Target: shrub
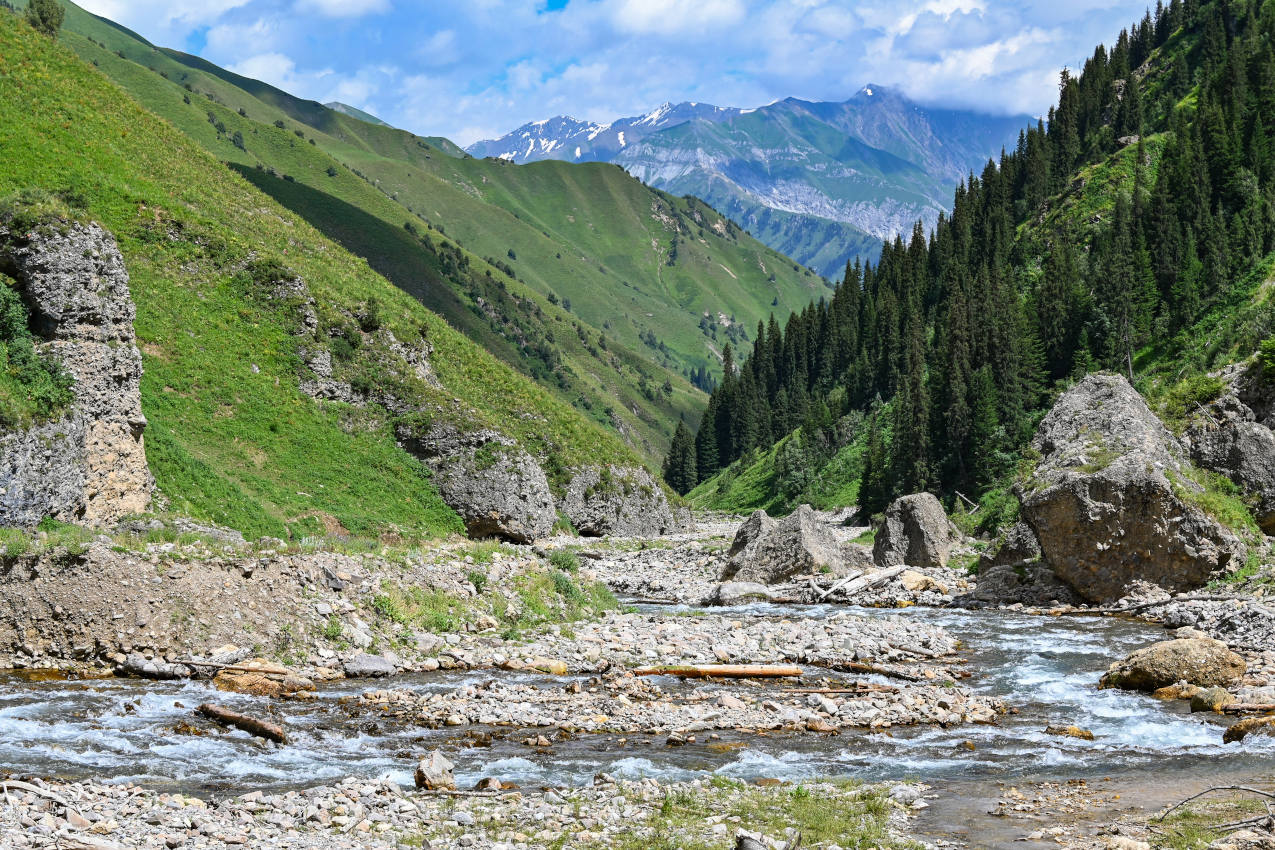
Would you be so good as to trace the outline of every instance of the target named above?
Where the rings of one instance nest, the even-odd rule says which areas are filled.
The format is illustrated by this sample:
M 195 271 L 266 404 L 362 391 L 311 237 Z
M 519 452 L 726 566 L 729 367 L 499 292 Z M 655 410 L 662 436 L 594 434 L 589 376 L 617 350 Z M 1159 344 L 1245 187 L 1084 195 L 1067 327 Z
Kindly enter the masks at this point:
M 27 8 L 26 19 L 33 27 L 51 38 L 56 38 L 64 20 L 65 11 L 61 5 L 54 0 L 30 0 Z
M 579 556 L 575 551 L 568 549 L 559 549 L 551 553 L 549 557 L 549 561 L 551 565 L 562 572 L 571 573 L 577 571 L 580 566 Z

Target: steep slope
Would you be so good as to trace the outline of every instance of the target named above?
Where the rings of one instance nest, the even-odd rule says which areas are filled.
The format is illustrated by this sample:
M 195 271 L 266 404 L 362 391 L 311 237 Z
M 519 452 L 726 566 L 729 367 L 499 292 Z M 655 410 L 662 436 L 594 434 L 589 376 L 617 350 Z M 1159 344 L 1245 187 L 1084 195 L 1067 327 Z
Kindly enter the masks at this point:
M 254 533 L 296 537 L 340 531 L 362 535 L 431 536 L 462 530 L 459 517 L 442 502 L 425 467 L 397 444 L 393 428 L 399 417 L 378 403 L 320 403 L 302 385 L 312 362 L 325 353 L 333 376 L 361 397 L 409 399 L 413 419 L 464 429 L 496 427 L 554 470 L 607 462 L 632 463 L 638 459 L 617 438 L 476 346 L 349 253 L 239 177 L 169 124 L 149 112 L 65 47 L 39 35 L 14 15 L 0 12 L 0 51 L 6 58 L 0 80 L 0 195 L 22 223 L 74 218 L 98 220 L 118 237 L 137 309 L 136 336 L 143 355 L 142 408 L 147 420 L 147 456 L 159 490 L 172 509 Z M 395 350 L 408 352 L 435 377 L 429 381 L 402 372 Z
M 1009 487 L 1036 462 L 1024 448 L 1057 391 L 1092 370 L 1107 369 L 1127 375 L 1170 425 L 1181 428 L 1227 388 L 1209 372 L 1252 357 L 1275 326 L 1271 280 L 1275 262 L 1275 164 L 1264 118 L 1275 106 L 1274 6 L 1173 2 L 1124 32 L 1112 48 L 1099 47 L 1078 76 L 1066 75 L 1048 124 L 1030 129 L 1016 149 L 957 191 L 951 213 L 928 240 L 922 230 L 887 246 L 879 263 L 856 271 L 831 300 L 794 316 L 786 328 L 771 327 L 744 367 L 722 381 L 695 439 L 667 461 L 680 481 L 699 480 L 691 498 L 702 505 L 737 509 L 837 491 L 875 512 L 898 494 L 933 488 L 955 503 L 961 493 L 982 502 L 981 522 L 994 525 L 1017 511 Z M 1230 482 L 1205 479 L 1200 501 L 1235 527 L 1255 526 Z M 862 453 L 858 467 L 831 464 L 857 446 Z M 804 460 L 797 470 L 819 470 L 811 481 L 793 474 L 793 456 Z
M 662 454 L 675 421 L 696 418 L 704 400 L 688 379 L 708 388 L 724 342 L 746 345 L 746 330 L 772 311 L 783 315 L 822 291 L 823 281 L 729 227 L 709 210 L 646 189 L 614 168 L 600 166 L 522 173 L 497 162 L 474 160 L 443 140 L 427 140 L 303 101 L 185 54 L 156 48 L 116 25 L 69 5 L 64 40 L 137 98 L 223 160 L 253 171 L 252 180 L 487 348 L 619 433 L 648 458 Z
M 679 195 L 696 195 L 727 215 L 764 243 L 833 279 L 841 277 L 850 258 L 875 259 L 882 241 L 908 231 L 918 217 L 932 227 L 957 184 L 1014 141 L 1028 119 L 921 107 L 894 91 L 873 84 L 843 103 L 815 103 L 789 99 L 756 109 L 731 109 L 691 103 L 664 105 L 650 114 L 602 125 L 561 117 L 527 124 L 498 140 L 479 142 L 468 149 L 474 155 L 502 157 L 518 163 L 548 160 L 594 160 L 615 162 L 651 186 Z
M 379 126 L 390 126 L 388 123 L 364 111 L 352 106 L 336 101 L 324 104 L 327 108 L 345 115 Z

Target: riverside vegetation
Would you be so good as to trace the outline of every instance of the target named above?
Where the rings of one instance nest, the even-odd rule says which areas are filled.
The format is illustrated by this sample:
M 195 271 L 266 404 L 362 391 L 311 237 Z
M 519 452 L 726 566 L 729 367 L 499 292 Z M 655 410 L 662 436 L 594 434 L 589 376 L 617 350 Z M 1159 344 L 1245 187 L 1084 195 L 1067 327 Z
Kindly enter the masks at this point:
M 1014 270 L 1039 224 L 1005 169 L 1051 198 L 1026 165 L 1109 166 L 1098 185 L 1122 186 L 1120 132 L 1174 115 L 1173 133 L 1135 149 L 1132 199 L 1104 206 L 1101 193 L 1072 199 L 1095 230 L 1086 263 L 1122 268 L 1121 245 L 1149 245 L 1138 172 L 1159 145 L 1161 166 L 1205 146 L 1210 109 L 1249 134 L 1236 151 L 1259 154 L 1272 4 L 1170 4 L 1102 52 L 1073 87 L 1081 148 L 1049 148 L 1062 116 L 959 196 L 934 238 L 889 248 L 786 330 L 763 325 L 754 354 L 722 377 L 702 425 L 677 429 L 664 474 L 680 490 L 700 481 L 699 451 L 717 439 L 725 471 L 690 492 L 700 506 L 742 493 L 779 513 L 814 493 L 822 508 L 799 505 L 784 519 L 702 513 L 694 520 L 642 465 L 652 448 L 476 344 L 348 247 L 357 237 L 317 228 L 285 202 L 296 183 L 208 153 L 226 131 L 198 141 L 91 64 L 105 35 L 54 38 L 0 9 L 0 839 L 8 847 L 1263 847 L 1275 829 L 1265 811 L 1229 800 L 1222 807 L 1167 808 L 1220 774 L 1263 800 L 1275 748 L 1275 392 L 1270 381 L 1269 288 L 1260 284 L 1271 216 L 1265 158 L 1252 172 L 1228 159 L 1186 228 L 1228 222 L 1218 287 L 1205 287 L 1195 313 L 1171 294 L 1136 302 L 1181 325 L 1175 344 L 1133 351 L 1145 314 L 1118 323 L 1121 293 L 1094 293 L 1057 376 L 1037 351 Z M 951 411 L 929 403 L 969 366 L 970 432 L 992 442 L 953 443 Z M 962 333 L 951 307 L 965 294 L 1007 309 L 999 334 Z M 823 348 L 812 343 L 850 303 L 884 336 Z M 440 233 L 401 230 L 454 271 L 479 261 Z M 310 110 L 316 121 L 360 121 L 255 87 L 258 102 Z M 309 156 L 312 146 L 287 123 L 256 128 Z M 753 403 L 774 371 L 776 404 L 764 417 Z M 980 497 L 949 517 L 938 494 Z M 439 140 L 415 148 L 472 164 Z M 732 233 L 696 201 L 671 202 Z M 1169 385 L 1174 356 L 1197 371 Z

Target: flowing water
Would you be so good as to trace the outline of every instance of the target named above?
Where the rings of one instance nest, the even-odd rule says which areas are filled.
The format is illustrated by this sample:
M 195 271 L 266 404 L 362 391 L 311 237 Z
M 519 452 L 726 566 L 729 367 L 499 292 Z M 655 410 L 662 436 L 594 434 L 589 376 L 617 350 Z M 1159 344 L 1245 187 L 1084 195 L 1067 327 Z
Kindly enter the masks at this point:
M 541 753 L 522 746 L 517 729 L 485 746 L 462 747 L 453 757 L 461 784 L 491 775 L 529 787 L 588 783 L 599 770 L 623 777 L 690 778 L 712 772 L 732 777 L 796 779 L 824 775 L 953 783 L 1015 779 L 1209 774 L 1220 769 L 1268 773 L 1275 762 L 1275 738 L 1255 738 L 1240 746 L 1221 743 L 1222 726 L 1215 717 L 1190 714 L 1182 703 L 1162 703 L 1137 694 L 1096 690 L 1095 682 L 1111 661 L 1164 636 L 1152 625 L 1098 617 L 1042 617 L 1003 612 L 915 609 L 860 612 L 867 616 L 918 618 L 939 624 L 961 638 L 973 677 L 965 685 L 1003 699 L 1018 711 L 994 726 L 901 729 L 833 736 L 785 734 L 736 738 L 739 748 L 667 747 L 662 738 L 586 736 Z M 345 682 L 322 688 L 318 699 L 307 703 L 277 702 L 217 692 L 204 682 L 143 682 L 117 679 L 33 682 L 13 677 L 0 680 L 0 771 L 72 778 L 107 778 L 212 795 L 315 785 L 349 776 L 388 777 L 409 785 L 415 758 L 432 747 L 460 740 L 456 729 L 427 730 L 346 711 L 338 700 L 375 684 Z M 294 742 L 285 748 L 266 745 L 242 733 L 191 735 L 173 731 L 192 719 L 192 708 L 210 698 L 251 714 L 279 713 Z M 488 671 L 403 676 L 391 686 L 437 691 L 498 677 L 544 683 L 543 677 Z M 721 611 L 732 616 L 825 616 L 833 606 L 751 606 Z M 1042 730 L 1050 725 L 1077 725 L 1095 733 L 1095 741 L 1049 736 Z M 667 688 L 697 687 L 668 681 Z

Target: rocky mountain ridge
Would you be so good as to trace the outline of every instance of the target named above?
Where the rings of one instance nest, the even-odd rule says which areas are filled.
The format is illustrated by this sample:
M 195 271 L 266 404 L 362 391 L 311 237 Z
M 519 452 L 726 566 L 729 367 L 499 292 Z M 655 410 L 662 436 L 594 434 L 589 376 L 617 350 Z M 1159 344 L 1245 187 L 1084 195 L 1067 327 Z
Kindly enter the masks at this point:
M 998 117 L 971 112 L 922 107 L 888 87 L 869 85 L 845 102 L 810 102 L 790 98 L 754 109 L 722 108 L 699 103 L 666 104 L 646 115 L 598 125 L 561 116 L 524 125 L 501 139 L 478 142 L 466 149 L 475 156 L 496 156 L 519 164 L 547 160 L 615 162 L 649 185 L 679 195 L 694 194 L 728 215 L 768 245 L 834 279 L 840 277 L 848 258 L 875 258 L 879 242 L 907 232 L 918 218 L 931 227 L 949 203 L 954 186 L 1009 144 L 1027 121 L 1026 116 Z

